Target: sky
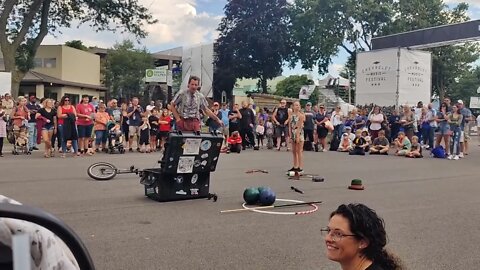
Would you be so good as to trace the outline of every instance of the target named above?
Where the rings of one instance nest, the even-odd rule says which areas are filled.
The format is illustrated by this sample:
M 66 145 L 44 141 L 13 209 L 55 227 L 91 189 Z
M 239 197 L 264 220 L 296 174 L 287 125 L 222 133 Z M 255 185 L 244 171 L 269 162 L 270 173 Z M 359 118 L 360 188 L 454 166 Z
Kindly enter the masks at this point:
M 204 43 L 212 43 L 217 36 L 216 29 L 223 15 L 223 8 L 228 0 L 139 0 L 140 3 L 149 8 L 153 15 L 159 21 L 157 24 L 147 26 L 146 30 L 150 33 L 146 39 L 140 41 L 140 45 L 145 47 L 152 53 L 159 51 L 181 46 L 186 47 Z M 50 35 L 45 38 L 43 44 L 62 44 L 70 40 L 82 40 L 86 46 L 95 46 L 105 48 L 109 48 L 117 42 L 121 42 L 124 39 L 134 39 L 132 35 L 107 32 L 96 32 L 88 26 L 82 26 L 66 29 L 61 29 L 62 33 L 55 36 Z M 347 60 L 347 55 L 344 51 L 340 50 L 339 54 L 332 58 L 332 63 L 329 68 L 329 73 L 336 78 Z M 460 2 L 466 2 L 470 4 L 469 16 L 473 19 L 480 19 L 480 0 L 445 0 L 445 4 L 454 5 Z M 319 75 L 316 69 L 312 71 L 303 70 L 298 66 L 292 69 L 285 66 L 283 74 L 286 76 L 296 74 L 310 74 L 315 78 L 321 78 L 326 75 Z

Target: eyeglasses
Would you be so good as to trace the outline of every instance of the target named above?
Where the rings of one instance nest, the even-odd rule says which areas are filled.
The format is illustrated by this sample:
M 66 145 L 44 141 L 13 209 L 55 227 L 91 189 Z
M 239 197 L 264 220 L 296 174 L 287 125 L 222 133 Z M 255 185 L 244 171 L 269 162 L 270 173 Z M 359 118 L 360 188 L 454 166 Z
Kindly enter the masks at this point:
M 340 241 L 345 237 L 351 237 L 356 236 L 358 235 L 350 234 L 343 234 L 342 232 L 335 230 L 331 230 L 330 228 L 326 227 L 319 230 L 321 231 L 321 235 L 325 237 L 328 235 L 331 235 L 333 241 L 335 242 Z
M 64 101 L 71 101 L 68 99 L 64 99 Z

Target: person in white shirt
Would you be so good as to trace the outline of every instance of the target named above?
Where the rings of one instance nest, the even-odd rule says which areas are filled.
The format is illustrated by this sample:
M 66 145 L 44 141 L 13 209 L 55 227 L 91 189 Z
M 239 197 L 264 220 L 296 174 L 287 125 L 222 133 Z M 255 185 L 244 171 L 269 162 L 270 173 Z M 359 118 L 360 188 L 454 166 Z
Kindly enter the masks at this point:
M 332 141 L 334 137 L 335 138 L 340 141 L 340 137 L 343 132 L 343 126 L 344 128 L 343 121 L 345 116 L 341 109 L 341 105 L 337 105 L 334 111 L 332 112 L 331 117 L 332 124 L 334 127 L 333 136 Z

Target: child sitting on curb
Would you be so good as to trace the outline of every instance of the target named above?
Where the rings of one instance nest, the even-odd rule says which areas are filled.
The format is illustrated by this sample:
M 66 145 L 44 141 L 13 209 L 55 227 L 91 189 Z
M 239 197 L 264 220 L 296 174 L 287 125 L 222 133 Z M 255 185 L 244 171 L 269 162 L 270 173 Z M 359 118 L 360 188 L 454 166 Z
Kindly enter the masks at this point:
M 355 138 L 353 141 L 353 148 L 349 153 L 349 155 L 365 155 L 365 150 L 369 145 L 368 143 L 362 135 L 362 131 L 361 130 L 357 130 L 355 133 Z
M 419 139 L 417 136 L 413 136 L 412 139 L 412 143 L 410 151 L 406 154 L 406 157 L 413 158 L 421 158 L 423 157 L 422 153 L 422 149 L 420 143 L 419 144 Z
M 234 152 L 240 153 L 242 148 L 242 139 L 238 131 L 234 131 L 231 136 L 227 139 L 228 147 L 227 153 Z
M 389 142 L 387 138 L 385 136 L 385 132 L 384 130 L 380 130 L 378 134 L 378 136 L 373 142 L 373 144 L 370 150 L 370 155 L 388 155 L 389 147 Z
M 406 138 L 404 131 L 400 131 L 397 138 L 394 142 L 396 149 L 395 155 L 400 156 L 404 156 L 409 152 L 411 148 L 411 143 L 407 136 Z
M 348 134 L 346 133 L 345 132 L 342 136 L 339 147 L 338 147 L 337 151 L 340 152 L 348 152 L 352 150 L 352 142 L 349 138 Z

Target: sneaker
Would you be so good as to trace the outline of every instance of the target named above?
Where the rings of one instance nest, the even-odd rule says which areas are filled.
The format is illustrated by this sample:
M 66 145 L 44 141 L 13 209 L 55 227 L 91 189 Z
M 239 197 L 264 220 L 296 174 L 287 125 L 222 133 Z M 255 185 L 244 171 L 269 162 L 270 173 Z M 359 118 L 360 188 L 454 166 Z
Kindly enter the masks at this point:
M 257 150 L 259 150 L 259 148 L 260 147 L 256 146 L 252 149 Z
M 133 149 L 131 148 L 129 148 L 129 152 L 133 152 Z
M 452 160 L 453 159 L 453 155 L 449 155 L 447 158 L 448 160 Z
M 38 150 L 40 149 L 35 146 L 31 148 L 34 150 Z
M 453 160 L 459 160 L 460 159 L 459 155 L 455 155 L 453 158 Z
M 294 172 L 298 169 L 293 167 L 286 172 Z
M 457 156 L 460 158 L 464 158 L 464 153 L 461 153 Z

